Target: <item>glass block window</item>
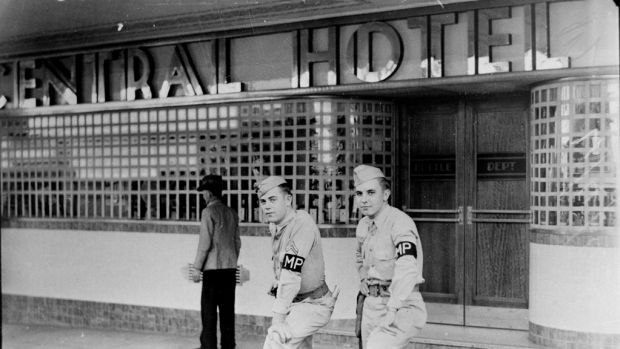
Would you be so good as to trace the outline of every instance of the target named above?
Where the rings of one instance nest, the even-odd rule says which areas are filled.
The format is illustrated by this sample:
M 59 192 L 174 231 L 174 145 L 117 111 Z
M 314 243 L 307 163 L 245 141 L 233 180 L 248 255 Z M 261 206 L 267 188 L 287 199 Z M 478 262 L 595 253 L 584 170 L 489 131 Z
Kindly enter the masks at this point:
M 546 84 L 532 90 L 531 99 L 531 203 L 533 214 L 533 226 L 544 227 L 591 227 L 610 228 L 618 226 L 618 212 L 619 208 L 617 195 L 619 182 L 620 146 L 619 136 L 620 132 L 618 79 L 592 79 L 590 80 L 569 80 Z
M 195 188 L 200 177 L 208 173 L 222 175 L 226 183 L 224 198 L 238 213 L 243 223 L 260 222 L 262 218 L 253 186 L 256 181 L 266 175 L 281 175 L 288 179 L 294 191 L 294 205 L 312 214 L 320 224 L 347 224 L 356 222 L 357 212 L 353 199 L 352 169 L 360 163 L 374 164 L 383 169 L 389 178 L 392 172 L 392 143 L 394 108 L 393 104 L 375 101 L 322 98 L 242 103 L 56 115 L 5 117 L 0 118 L 2 201 L 2 217 L 110 219 L 131 220 L 147 219 L 191 221 L 198 220 L 203 204 Z

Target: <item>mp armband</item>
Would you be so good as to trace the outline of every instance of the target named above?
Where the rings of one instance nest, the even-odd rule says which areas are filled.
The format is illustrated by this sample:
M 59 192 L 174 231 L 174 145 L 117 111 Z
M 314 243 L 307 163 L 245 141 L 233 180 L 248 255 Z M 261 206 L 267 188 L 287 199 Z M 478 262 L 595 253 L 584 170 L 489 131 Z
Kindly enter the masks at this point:
M 296 272 L 301 272 L 301 270 L 305 260 L 304 258 L 296 255 L 289 254 L 285 254 L 284 257 L 282 264 L 282 269 L 285 269 Z
M 410 255 L 417 259 L 417 252 L 416 245 L 412 242 L 406 241 L 405 241 L 398 243 L 396 246 L 396 250 L 397 258 L 399 258 L 406 255 Z

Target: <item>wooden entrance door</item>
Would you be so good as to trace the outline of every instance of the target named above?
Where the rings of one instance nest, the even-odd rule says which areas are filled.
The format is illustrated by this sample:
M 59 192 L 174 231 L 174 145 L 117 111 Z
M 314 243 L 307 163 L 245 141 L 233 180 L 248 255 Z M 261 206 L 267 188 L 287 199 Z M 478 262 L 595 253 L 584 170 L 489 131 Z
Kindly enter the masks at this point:
M 429 310 L 429 322 L 504 328 L 527 328 L 527 320 L 529 191 L 527 184 L 527 136 L 528 102 L 527 96 L 519 95 L 482 99 L 426 100 L 406 104 L 401 126 L 399 188 L 404 189 L 397 200 L 415 220 L 421 236 L 425 256 L 424 275 L 426 282 L 421 288 Z

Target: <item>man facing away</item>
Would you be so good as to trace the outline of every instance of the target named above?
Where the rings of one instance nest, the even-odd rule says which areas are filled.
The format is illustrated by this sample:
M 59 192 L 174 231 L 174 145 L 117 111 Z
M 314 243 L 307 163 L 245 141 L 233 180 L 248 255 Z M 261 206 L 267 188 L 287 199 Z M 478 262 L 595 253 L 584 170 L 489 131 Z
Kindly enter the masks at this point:
M 201 179 L 197 190 L 202 193 L 207 206 L 202 210 L 199 241 L 194 263 L 190 268 L 190 276 L 194 282 L 199 282 L 202 274 L 201 317 L 203 327 L 200 337 L 201 349 L 217 349 L 217 315 L 219 307 L 220 328 L 221 332 L 220 343 L 221 349 L 235 349 L 235 295 L 237 262 L 241 245 L 238 224 L 238 215 L 221 201 L 223 185 L 221 176 L 215 175 L 207 175 Z
M 360 292 L 366 296 L 363 307 L 361 330 L 365 349 L 388 349 L 405 348 L 411 338 L 415 337 L 426 323 L 427 315 L 425 305 L 417 286 L 425 281 L 422 276 L 423 258 L 422 246 L 415 223 L 407 214 L 389 205 L 388 200 L 391 193 L 389 183 L 380 169 L 366 165 L 360 165 L 354 169 L 354 181 L 357 204 L 363 216 L 356 229 L 357 246 L 356 251 L 356 259 L 360 280 Z
M 270 293 L 276 297 L 272 307 L 273 319 L 264 343 L 264 349 L 289 348 L 312 348 L 312 335 L 327 324 L 332 314 L 338 291 L 331 292 L 325 282 L 324 261 L 320 235 L 318 227 L 307 212 L 293 209 L 291 189 L 284 178 L 277 176 L 271 176 L 258 183 L 257 193 L 264 216 L 268 222 L 272 240 L 272 258 L 275 282 Z

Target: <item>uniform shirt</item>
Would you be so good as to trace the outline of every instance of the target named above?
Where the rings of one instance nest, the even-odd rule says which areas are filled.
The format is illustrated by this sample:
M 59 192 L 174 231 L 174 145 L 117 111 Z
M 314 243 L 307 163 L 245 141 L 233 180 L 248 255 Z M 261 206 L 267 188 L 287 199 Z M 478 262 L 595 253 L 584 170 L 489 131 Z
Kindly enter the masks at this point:
M 423 253 L 417 229 L 413 220 L 408 215 L 394 207 L 387 205 L 381 209 L 373 221 L 368 216 L 361 219 L 356 229 L 357 246 L 356 253 L 356 262 L 361 280 L 367 279 L 370 284 L 377 283 L 388 284 L 391 280 L 390 290 L 390 298 L 387 305 L 397 309 L 403 305 L 403 301 L 413 292 L 415 285 L 425 282 L 422 276 L 423 260 Z M 415 245 L 417 256 L 405 255 L 397 258 L 397 246 L 402 242 L 408 242 Z M 369 233 L 369 229 L 374 221 L 377 228 L 374 233 Z
M 275 277 L 277 284 L 277 295 L 272 308 L 274 313 L 286 314 L 293 299 L 297 294 L 309 292 L 315 290 L 325 282 L 324 261 L 319 229 L 308 213 L 302 210 L 291 210 L 279 226 L 271 223 L 269 227 L 272 239 L 273 254 L 272 258 Z M 304 259 L 300 271 L 294 271 L 282 267 L 286 255 L 288 262 L 292 261 L 291 256 L 296 256 Z
M 230 208 L 222 203 L 218 198 L 209 202 L 206 208 L 202 210 L 199 240 L 194 266 L 202 270 L 221 269 L 232 269 L 237 268 L 237 262 L 241 245 L 238 223 L 238 215 Z

